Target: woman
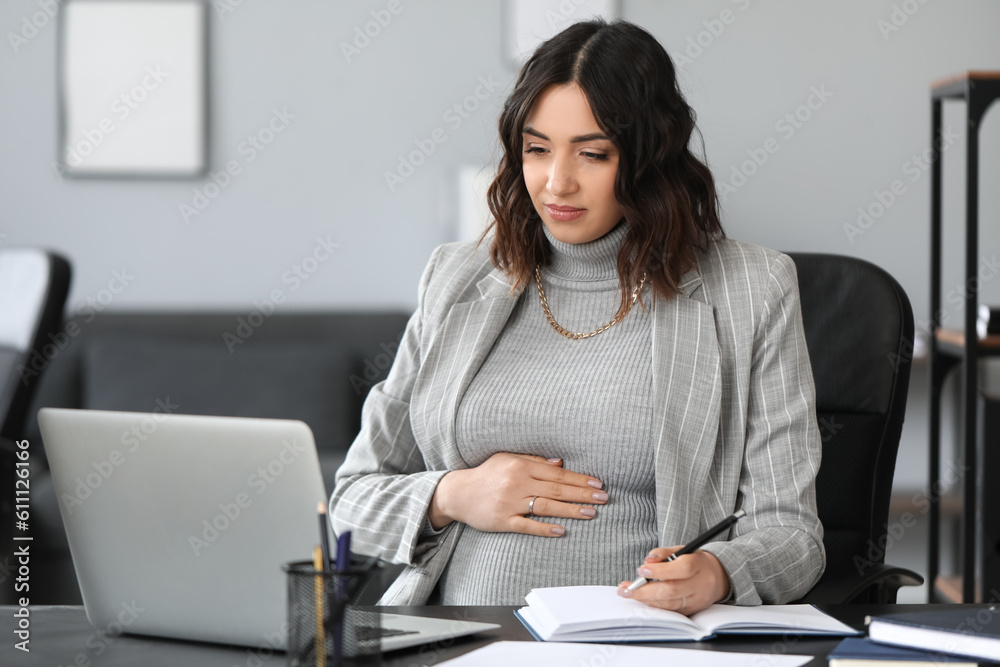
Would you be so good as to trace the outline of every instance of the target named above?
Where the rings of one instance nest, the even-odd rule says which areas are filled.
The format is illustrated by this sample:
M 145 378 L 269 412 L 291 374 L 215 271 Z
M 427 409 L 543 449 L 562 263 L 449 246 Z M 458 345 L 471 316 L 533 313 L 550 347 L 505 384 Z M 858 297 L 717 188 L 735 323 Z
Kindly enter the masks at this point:
M 579 22 L 541 45 L 524 66 L 498 120 L 504 154 L 488 196 L 494 222 L 478 243 L 449 243 L 436 248 L 420 280 L 419 300 L 386 380 L 373 387 L 364 405 L 362 429 L 339 472 L 329 508 L 336 531 L 351 530 L 357 550 L 408 566 L 382 599 L 383 604 L 520 604 L 532 587 L 614 583 L 642 575 L 655 580 L 629 595 L 648 604 L 691 614 L 723 600 L 741 604 L 780 603 L 799 598 L 815 584 L 826 564 L 813 486 L 821 455 L 812 377 L 801 321 L 795 266 L 785 254 L 724 238 L 711 172 L 687 149 L 695 117 L 678 90 L 670 57 L 649 33 L 631 23 Z M 661 560 L 739 507 L 748 515 L 717 540 L 668 564 Z M 495 229 L 488 251 L 481 242 Z

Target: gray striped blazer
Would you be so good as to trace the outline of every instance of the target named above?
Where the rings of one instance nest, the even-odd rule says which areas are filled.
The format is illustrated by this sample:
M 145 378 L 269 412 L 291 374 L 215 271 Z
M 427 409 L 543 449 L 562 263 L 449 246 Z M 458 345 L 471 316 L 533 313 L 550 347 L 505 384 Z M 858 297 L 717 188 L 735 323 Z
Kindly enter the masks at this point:
M 815 412 L 815 390 L 803 331 L 795 266 L 787 254 L 724 238 L 698 254 L 698 266 L 682 277 L 681 294 L 669 300 L 658 297 L 651 303 L 653 387 L 655 418 L 655 493 L 660 544 L 682 545 L 741 506 L 749 515 L 704 549 L 716 555 L 729 574 L 736 604 L 781 603 L 798 598 L 811 588 L 825 569 L 823 530 L 816 511 L 815 482 L 822 445 Z M 447 243 L 435 249 L 420 279 L 418 307 L 409 320 L 387 379 L 373 386 L 364 404 L 361 429 L 337 475 L 329 512 L 336 531 L 351 530 L 357 552 L 408 565 L 382 598 L 380 604 L 413 605 L 426 604 L 465 526 L 457 522 L 433 532 L 425 515 L 438 481 L 449 471 L 468 467 L 460 456 L 455 437 L 455 415 L 460 400 L 508 319 L 519 295 L 508 295 L 510 283 L 488 258 L 489 236 L 477 250 L 474 242 Z

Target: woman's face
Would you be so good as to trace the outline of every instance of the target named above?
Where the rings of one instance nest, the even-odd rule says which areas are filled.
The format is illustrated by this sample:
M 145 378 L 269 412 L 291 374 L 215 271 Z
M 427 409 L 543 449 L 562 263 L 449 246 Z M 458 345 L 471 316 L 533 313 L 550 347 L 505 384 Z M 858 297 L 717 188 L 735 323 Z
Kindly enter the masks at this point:
M 522 162 L 525 185 L 538 215 L 554 237 L 562 242 L 576 244 L 596 240 L 615 227 L 622 217 L 614 191 L 619 156 L 612 141 L 603 134 L 594 118 L 584 93 L 576 84 L 551 85 L 540 94 L 526 120 L 522 135 Z M 566 210 L 560 215 L 559 208 Z

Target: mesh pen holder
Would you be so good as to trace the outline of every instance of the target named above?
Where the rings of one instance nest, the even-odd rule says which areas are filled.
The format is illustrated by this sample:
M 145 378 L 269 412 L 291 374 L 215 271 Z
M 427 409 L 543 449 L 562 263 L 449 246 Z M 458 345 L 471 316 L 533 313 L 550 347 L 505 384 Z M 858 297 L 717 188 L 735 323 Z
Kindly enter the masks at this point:
M 364 606 L 356 604 L 367 589 L 379 580 L 382 569 L 377 563 L 366 567 L 354 566 L 342 573 L 330 571 L 318 572 L 311 561 L 296 561 L 281 566 L 287 574 L 288 635 L 287 640 L 287 664 L 291 667 L 338 667 L 350 665 L 381 665 L 381 622 L 379 608 L 374 605 Z

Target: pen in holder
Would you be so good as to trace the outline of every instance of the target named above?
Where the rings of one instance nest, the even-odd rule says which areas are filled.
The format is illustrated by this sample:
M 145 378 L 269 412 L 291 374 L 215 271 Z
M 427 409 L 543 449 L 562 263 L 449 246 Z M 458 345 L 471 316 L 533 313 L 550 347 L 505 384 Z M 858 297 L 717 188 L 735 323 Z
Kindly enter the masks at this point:
M 340 572 L 330 569 L 318 570 L 311 561 L 298 561 L 285 564 L 282 568 L 287 574 L 288 635 L 287 642 L 287 664 L 291 667 L 340 667 L 348 665 L 380 665 L 381 645 L 381 620 L 378 606 L 357 604 L 363 598 L 365 591 L 380 579 L 382 567 L 374 562 L 350 567 Z

